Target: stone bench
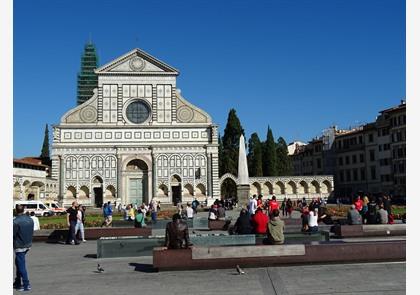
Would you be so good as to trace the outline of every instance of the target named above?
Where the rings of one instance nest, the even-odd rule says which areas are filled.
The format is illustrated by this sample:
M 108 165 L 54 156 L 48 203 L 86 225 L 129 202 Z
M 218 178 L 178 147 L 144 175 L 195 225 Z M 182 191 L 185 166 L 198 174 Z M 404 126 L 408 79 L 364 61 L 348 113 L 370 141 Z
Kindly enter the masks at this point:
M 165 236 L 135 237 L 119 237 L 101 238 L 97 240 L 97 258 L 104 258 L 127 257 L 144 256 L 151 256 L 153 248 L 164 245 Z M 233 236 L 221 234 L 207 235 L 190 235 L 190 240 L 193 245 L 198 246 L 212 246 L 255 245 L 256 241 L 255 235 L 237 235 Z
M 120 227 L 115 228 L 111 227 L 105 228 L 96 227 L 94 228 L 85 228 L 85 240 L 95 240 L 104 237 L 129 236 L 151 236 L 151 228 L 140 228 L 128 227 L 124 228 Z M 62 241 L 66 241 L 68 232 L 68 229 L 56 229 L 54 230 L 44 230 L 38 234 L 34 234 L 33 241 L 46 241 L 52 243 Z
M 225 220 L 208 220 L 208 226 L 209 230 L 228 230 L 229 225 L 231 224 L 231 220 L 229 219 Z
M 159 271 L 168 270 L 205 269 L 235 268 L 238 263 L 242 267 L 265 267 L 283 265 L 322 263 L 359 262 L 384 261 L 398 261 L 405 260 L 405 241 L 391 241 L 389 242 L 337 243 L 305 244 L 298 245 L 252 246 L 198 247 L 194 246 L 189 249 L 169 250 L 164 247 L 156 247 L 153 251 L 153 267 Z
M 308 243 L 316 241 L 329 241 L 330 239 L 330 235 L 329 231 L 319 231 L 315 233 L 297 232 L 285 232 L 284 235 L 285 240 L 285 244 L 306 243 Z M 263 241 L 266 236 L 262 235 L 257 235 L 256 240 L 256 244 L 258 245 L 262 245 Z
M 406 224 L 376 224 L 374 225 L 338 225 L 333 227 L 334 233 L 337 236 L 341 238 L 360 237 L 388 236 L 395 236 L 406 235 Z

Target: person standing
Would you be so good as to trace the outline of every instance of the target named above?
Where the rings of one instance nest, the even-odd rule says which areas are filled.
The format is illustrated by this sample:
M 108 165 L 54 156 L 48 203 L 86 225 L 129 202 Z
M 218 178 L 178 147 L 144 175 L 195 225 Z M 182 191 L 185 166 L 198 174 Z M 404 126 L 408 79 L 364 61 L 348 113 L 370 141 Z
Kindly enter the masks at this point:
M 273 195 L 271 200 L 269 202 L 269 215 L 271 215 L 273 211 L 273 210 L 278 209 L 279 209 L 279 205 L 277 201 L 275 196 Z
M 256 198 L 257 196 L 254 194 L 250 199 L 248 203 L 248 209 L 251 216 L 254 215 L 257 207 L 257 203 Z
M 85 217 L 85 213 L 83 208 L 82 205 L 79 205 L 78 207 L 77 216 L 77 220 L 75 228 L 75 234 L 77 237 L 77 233 L 80 229 L 80 235 L 82 242 L 86 242 L 85 238 L 84 227 Z
M 15 208 L 17 216 L 13 221 L 13 244 L 15 255 L 16 277 L 13 286 L 16 290 L 21 291 L 31 291 L 31 286 L 29 280 L 28 274 L 26 268 L 26 255 L 32 245 L 32 240 L 34 228 L 34 223 L 32 219 L 28 216 L 24 214 L 24 206 L 18 204 Z
M 186 214 L 188 219 L 193 219 L 194 215 L 194 211 L 191 207 L 190 203 L 187 203 Z
M 150 212 L 151 210 L 151 214 L 152 222 L 155 223 L 156 223 L 157 219 L 158 204 L 155 197 L 153 197 L 150 202 L 149 207 Z
M 77 212 L 78 212 L 77 208 L 78 204 L 77 201 L 73 201 L 71 207 L 67 209 L 67 224 L 69 227 L 66 244 L 78 245 L 79 243 L 76 238 L 75 234 L 75 230 L 77 222 Z
M 35 216 L 35 212 L 33 210 L 30 214 L 30 216 L 34 223 L 34 231 L 39 230 L 40 230 L 40 225 L 39 220 L 37 216 Z

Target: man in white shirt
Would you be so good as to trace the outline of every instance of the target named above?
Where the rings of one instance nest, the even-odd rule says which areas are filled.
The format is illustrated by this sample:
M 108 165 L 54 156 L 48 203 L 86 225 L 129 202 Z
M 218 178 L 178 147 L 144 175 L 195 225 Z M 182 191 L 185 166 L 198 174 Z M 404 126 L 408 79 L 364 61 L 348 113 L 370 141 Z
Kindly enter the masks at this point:
M 309 213 L 308 225 L 309 227 L 309 232 L 317 232 L 318 230 L 318 208 L 315 208 L 312 212 L 312 209 Z
M 187 212 L 187 218 L 189 219 L 193 219 L 194 214 L 194 210 L 192 208 L 190 203 L 187 203 L 186 214 Z
M 34 226 L 34 231 L 39 230 L 40 230 L 40 225 L 39 220 L 37 216 L 35 216 L 35 212 L 33 210 L 30 214 L 31 219 L 33 220 Z
M 257 207 L 256 195 L 252 195 L 254 196 L 249 200 L 248 207 L 249 213 L 252 215 L 254 215 Z

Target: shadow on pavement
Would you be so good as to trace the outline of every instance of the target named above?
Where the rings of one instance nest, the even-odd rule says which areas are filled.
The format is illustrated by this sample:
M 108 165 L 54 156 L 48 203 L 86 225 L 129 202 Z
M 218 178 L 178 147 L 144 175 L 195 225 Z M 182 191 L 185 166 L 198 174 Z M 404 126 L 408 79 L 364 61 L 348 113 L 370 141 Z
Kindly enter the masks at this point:
M 153 265 L 151 264 L 132 263 L 131 263 L 129 263 L 129 265 L 135 267 L 134 270 L 136 271 L 148 273 L 153 273 L 157 272 L 157 269 L 153 268 Z

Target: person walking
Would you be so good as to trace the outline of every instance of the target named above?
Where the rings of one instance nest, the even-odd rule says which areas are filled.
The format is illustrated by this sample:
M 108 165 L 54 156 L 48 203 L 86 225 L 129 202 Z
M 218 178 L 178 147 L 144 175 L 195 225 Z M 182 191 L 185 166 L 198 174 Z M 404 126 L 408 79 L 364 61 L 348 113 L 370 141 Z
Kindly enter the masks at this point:
M 26 267 L 26 255 L 30 249 L 32 245 L 32 241 L 34 228 L 34 223 L 32 219 L 28 216 L 24 214 L 24 206 L 18 204 L 15 208 L 17 216 L 13 221 L 13 244 L 15 255 L 16 277 L 14 281 L 13 286 L 17 291 L 31 291 L 31 286 L 29 280 L 28 273 Z
M 35 216 L 35 212 L 33 210 L 30 214 L 30 216 L 34 223 L 34 231 L 40 230 L 40 225 L 39 220 L 37 216 Z
M 152 223 L 156 223 L 157 221 L 158 204 L 155 197 L 154 196 L 151 200 L 149 205 L 149 209 L 151 212 Z
M 78 205 L 77 201 L 73 201 L 71 207 L 67 209 L 67 224 L 69 228 L 67 238 L 66 244 L 78 245 L 79 243 L 76 238 L 75 233 L 75 229 L 77 222 L 77 214 L 78 210 L 77 209 Z
M 77 237 L 77 232 L 80 231 L 80 239 L 81 237 L 82 242 L 86 242 L 85 237 L 84 227 L 85 217 L 85 213 L 82 205 L 79 205 L 78 208 L 77 216 L 77 220 L 75 228 L 75 234 Z

